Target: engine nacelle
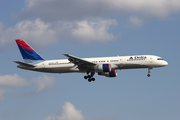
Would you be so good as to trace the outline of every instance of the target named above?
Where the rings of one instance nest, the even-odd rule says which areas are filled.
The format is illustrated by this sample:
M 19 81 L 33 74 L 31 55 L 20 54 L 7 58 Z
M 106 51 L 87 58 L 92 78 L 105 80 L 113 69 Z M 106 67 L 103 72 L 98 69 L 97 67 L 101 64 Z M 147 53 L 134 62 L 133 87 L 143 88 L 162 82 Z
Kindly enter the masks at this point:
M 111 65 L 109 64 L 100 64 L 98 65 L 97 65 L 94 67 L 95 71 L 102 72 L 110 72 L 111 70 Z
M 117 71 L 115 70 L 108 72 L 98 72 L 98 75 L 100 75 L 108 77 L 116 77 L 117 75 Z

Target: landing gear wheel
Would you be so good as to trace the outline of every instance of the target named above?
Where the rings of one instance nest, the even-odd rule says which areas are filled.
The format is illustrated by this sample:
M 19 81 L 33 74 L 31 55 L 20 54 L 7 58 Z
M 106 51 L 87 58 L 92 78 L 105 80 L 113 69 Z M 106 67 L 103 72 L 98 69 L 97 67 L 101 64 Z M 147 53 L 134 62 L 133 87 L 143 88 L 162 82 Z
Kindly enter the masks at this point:
M 91 72 L 90 76 L 88 71 L 87 73 L 87 76 L 84 76 L 84 79 L 88 79 L 89 82 L 94 81 L 95 81 L 95 78 L 93 77 L 95 73 L 96 72 Z
M 91 78 L 92 81 L 95 81 L 95 78 Z
M 153 68 L 148 68 L 148 72 L 147 76 L 150 77 L 151 69 Z
M 88 77 L 89 76 L 84 76 L 84 79 L 87 79 Z

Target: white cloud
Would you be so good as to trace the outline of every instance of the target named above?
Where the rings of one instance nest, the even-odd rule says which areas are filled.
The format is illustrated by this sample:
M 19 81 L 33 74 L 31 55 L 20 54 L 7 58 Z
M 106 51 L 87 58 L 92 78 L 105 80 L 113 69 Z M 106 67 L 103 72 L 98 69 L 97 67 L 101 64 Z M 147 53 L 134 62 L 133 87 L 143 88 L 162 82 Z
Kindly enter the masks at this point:
M 26 20 L 19 22 L 13 27 L 11 27 L 5 30 L 2 29 L 0 35 L 0 44 L 1 48 L 5 48 L 11 44 L 15 44 L 14 39 L 19 38 L 26 40 L 30 45 L 35 47 L 36 48 L 42 48 L 54 43 L 60 40 L 67 39 L 70 41 L 80 41 L 83 43 L 90 43 L 94 41 L 101 42 L 112 40 L 113 40 L 114 36 L 113 34 L 108 32 L 109 28 L 112 26 L 116 25 L 117 23 L 115 20 L 111 19 L 108 20 L 98 19 L 78 21 L 66 22 L 59 21 L 55 22 L 45 22 L 39 19 L 33 20 L 35 21 Z
M 143 25 L 143 20 L 139 18 L 136 16 L 130 16 L 128 20 L 128 22 L 129 22 L 126 26 L 130 28 L 135 28 L 139 27 Z
M 9 91 L 9 89 L 5 88 L 0 88 L 0 101 L 5 99 L 4 96 L 5 93 Z
M 170 16 L 172 14 L 180 12 L 180 1 L 178 0 L 124 0 L 25 0 L 25 6 L 22 11 L 17 18 L 34 19 L 34 21 L 28 20 L 23 20 L 19 22 L 13 27 L 3 29 L 2 23 L 0 21 L 0 48 L 3 49 L 10 45 L 15 44 L 14 39 L 19 38 L 25 39 L 27 42 L 36 48 L 42 48 L 55 43 L 60 40 L 67 40 L 76 42 L 81 43 L 94 43 L 94 41 L 99 42 L 104 42 L 113 40 L 116 37 L 110 32 L 109 28 L 117 25 L 117 21 L 114 19 L 103 19 L 109 15 L 121 16 L 125 14 L 131 15 L 131 14 L 135 15 L 129 18 L 129 24 L 135 27 L 143 26 L 144 21 L 142 20 L 146 17 L 155 17 L 162 18 Z M 135 17 L 139 15 L 141 17 Z
M 120 11 L 131 13 L 138 13 L 142 14 L 146 16 L 164 17 L 166 17 L 170 15 L 170 14 L 178 11 L 179 13 L 180 9 L 180 1 L 178 0 L 133 0 L 135 1 L 129 0 L 111 0 L 113 1 L 107 0 L 100 0 L 101 2 L 105 2 L 109 7 L 111 10 L 115 10 Z
M 44 90 L 45 89 L 52 87 L 56 84 L 56 80 L 55 82 L 54 78 L 47 76 L 43 75 L 45 76 L 41 76 L 32 80 L 32 84 L 33 83 L 35 87 L 37 92 L 40 92 Z
M 73 104 L 72 104 L 69 102 L 65 102 L 65 104 L 62 108 L 61 114 L 60 115 L 56 115 L 48 116 L 43 120 L 83 120 L 84 118 L 84 117 L 81 113 L 81 111 L 76 109 Z
M 0 76 L 0 86 L 3 87 L 21 87 L 29 85 L 28 84 L 28 82 L 24 79 L 19 76 L 20 75 L 14 74 L 12 75 L 6 75 Z
M 39 93 L 44 90 L 49 88 L 52 87 L 58 83 L 51 77 L 47 76 L 41 76 L 37 78 L 35 78 L 31 80 L 27 80 L 23 78 L 16 74 L 12 74 L 14 75 L 0 75 L 0 100 L 3 100 L 4 98 L 4 94 L 8 92 L 12 92 L 16 89 L 13 88 L 31 87 L 34 87 L 35 89 L 34 91 L 37 93 Z
M 16 43 L 13 41 L 18 38 L 21 38 L 26 40 L 30 42 L 30 43 L 34 43 L 34 45 L 40 45 L 40 47 L 43 47 L 49 44 L 49 43 L 53 43 L 56 42 L 57 38 L 56 40 L 55 33 L 56 33 L 53 29 L 49 28 L 51 27 L 51 24 L 45 23 L 42 20 L 38 19 L 37 19 L 33 21 L 27 20 L 26 20 L 19 22 L 13 27 L 11 27 L 5 30 L 1 30 L 2 32 L 0 34 L 1 35 L 0 40 L 1 47 L 7 47 L 5 46 L 12 43 Z
M 0 49 L 4 49 L 13 44 L 15 44 L 14 39 L 19 38 L 25 39 L 28 43 L 35 47 L 39 49 L 55 43 L 60 40 L 67 40 L 76 42 L 81 43 L 94 43 L 94 41 L 99 42 L 104 42 L 113 40 L 115 38 L 114 34 L 110 32 L 109 28 L 117 25 L 117 21 L 114 19 L 103 19 L 110 15 L 116 16 L 129 15 L 133 14 L 134 16 L 131 16 L 128 21 L 131 26 L 136 27 L 142 26 L 144 22 L 143 19 L 146 17 L 153 17 L 164 18 L 169 16 L 172 14 L 180 12 L 180 1 L 178 0 L 124 0 L 25 0 L 25 6 L 22 11 L 17 18 L 26 19 L 19 22 L 13 27 L 10 27 L 4 30 L 1 21 L 0 24 Z M 35 19 L 32 21 L 27 19 Z M 135 16 L 140 16 L 140 17 Z
M 173 13 L 180 12 L 180 1 L 178 0 L 126 0 L 26 0 L 26 5 L 22 12 L 20 16 L 26 18 L 40 18 L 46 21 L 51 20 L 59 21 L 60 20 L 70 20 L 68 21 L 86 19 L 90 17 L 92 18 L 97 17 L 103 17 L 108 15 L 111 13 L 116 13 L 119 15 L 126 13 L 132 14 L 141 14 L 145 16 L 162 17 L 166 17 Z
M 77 38 L 78 39 L 82 41 L 80 42 L 85 42 L 100 41 L 100 42 L 109 41 L 114 39 L 114 35 L 112 33 L 108 33 L 108 30 L 110 26 L 115 25 L 118 23 L 114 20 L 110 19 L 111 20 L 99 20 L 91 22 L 92 21 L 86 21 L 88 20 L 77 22 L 77 27 L 72 30 L 72 36 Z

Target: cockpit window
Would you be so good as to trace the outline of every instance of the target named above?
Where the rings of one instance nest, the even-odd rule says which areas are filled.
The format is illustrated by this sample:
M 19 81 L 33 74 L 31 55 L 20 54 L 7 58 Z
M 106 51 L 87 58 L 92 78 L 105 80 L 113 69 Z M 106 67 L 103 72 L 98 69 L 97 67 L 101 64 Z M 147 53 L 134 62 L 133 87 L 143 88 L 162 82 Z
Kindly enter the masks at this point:
M 161 58 L 157 58 L 157 60 L 164 60 Z

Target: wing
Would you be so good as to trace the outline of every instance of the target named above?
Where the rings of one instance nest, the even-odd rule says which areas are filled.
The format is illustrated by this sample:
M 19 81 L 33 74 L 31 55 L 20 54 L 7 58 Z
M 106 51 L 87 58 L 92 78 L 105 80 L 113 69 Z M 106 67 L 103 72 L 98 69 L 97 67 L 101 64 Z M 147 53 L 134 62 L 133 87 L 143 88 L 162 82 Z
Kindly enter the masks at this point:
M 96 65 L 95 63 L 82 59 L 68 54 L 62 54 L 69 58 L 68 60 L 78 66 L 79 69 L 85 71 L 89 71 L 92 67 Z
M 28 67 L 36 67 L 34 65 L 22 62 L 18 61 L 13 61 L 16 63 L 23 66 Z

